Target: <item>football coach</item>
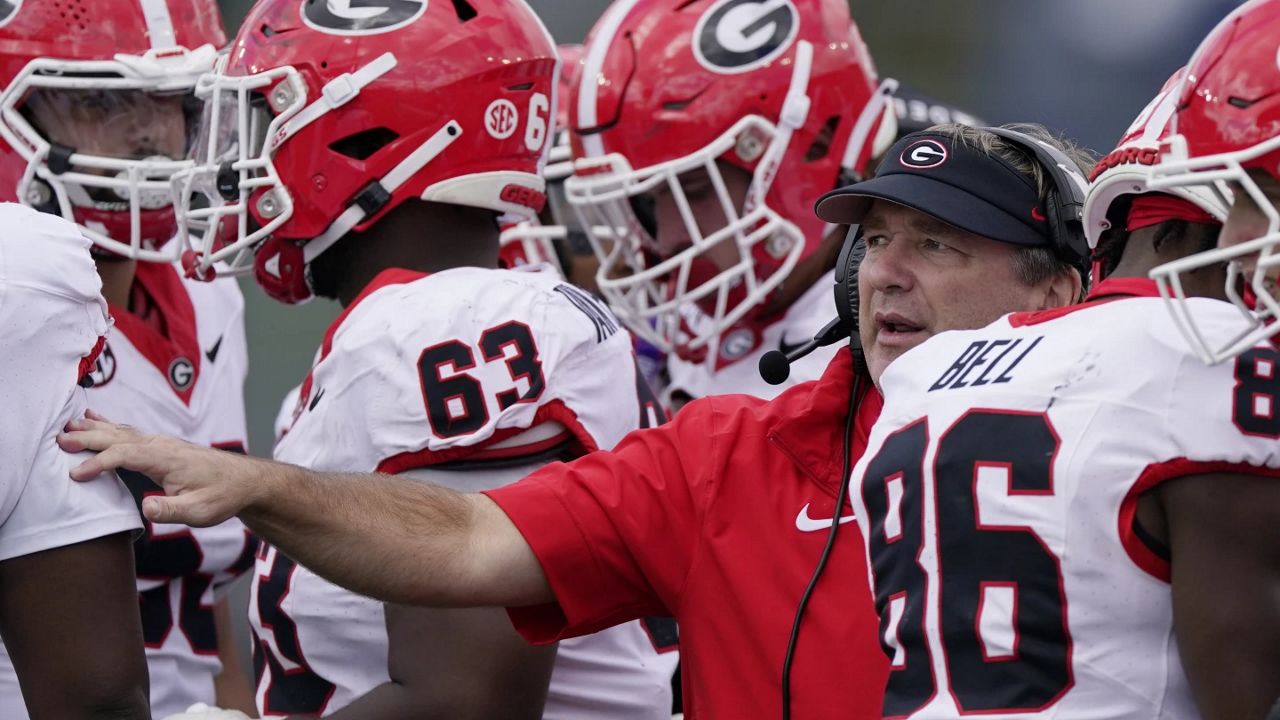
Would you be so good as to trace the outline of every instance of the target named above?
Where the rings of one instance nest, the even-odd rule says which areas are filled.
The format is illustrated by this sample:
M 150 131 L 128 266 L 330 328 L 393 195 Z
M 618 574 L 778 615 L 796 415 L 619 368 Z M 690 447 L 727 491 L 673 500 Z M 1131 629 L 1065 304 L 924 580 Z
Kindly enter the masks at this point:
M 872 179 L 828 192 L 816 209 L 830 223 L 860 225 L 835 264 L 837 304 L 846 310 L 816 339 L 827 345 L 851 333 L 856 340 L 836 354 L 821 379 L 794 387 L 771 401 L 735 395 L 696 399 L 669 424 L 629 434 L 614 450 L 544 467 L 516 484 L 469 495 L 407 477 L 327 473 L 203 448 L 168 437 L 147 436 L 94 416 L 72 423 L 58 440 L 64 449 L 101 451 L 74 471 L 73 479 L 87 480 L 108 469 L 127 468 L 150 475 L 168 495 L 146 498 L 143 512 L 154 522 L 208 526 L 237 515 L 266 541 L 334 583 L 387 602 L 435 606 L 505 606 L 516 628 L 532 643 L 551 642 L 650 615 L 672 615 L 680 622 L 686 711 L 693 717 L 777 717 L 786 709 L 803 718 L 878 718 L 889 668 L 871 601 L 862 540 L 857 530 L 836 533 L 853 518 L 842 491 L 882 405 L 874 383 L 892 360 L 940 331 L 980 328 L 1009 312 L 1042 310 L 1071 304 L 1080 297 L 1085 256 L 1062 232 L 1079 218 L 1078 198 L 1062 184 L 1089 160 L 1037 126 L 1018 126 L 1018 132 L 946 124 L 904 137 L 889 150 Z M 775 357 L 771 372 L 785 372 L 785 359 Z

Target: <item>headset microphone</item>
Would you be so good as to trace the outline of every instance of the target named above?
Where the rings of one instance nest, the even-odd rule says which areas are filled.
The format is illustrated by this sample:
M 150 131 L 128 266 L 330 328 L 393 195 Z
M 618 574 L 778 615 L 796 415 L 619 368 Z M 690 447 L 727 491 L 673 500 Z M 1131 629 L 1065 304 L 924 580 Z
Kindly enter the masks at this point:
M 837 317 L 821 329 L 816 336 L 799 347 L 785 354 L 778 350 L 772 350 L 763 354 L 759 361 L 759 373 L 766 382 L 772 385 L 779 385 L 785 382 L 789 376 L 791 364 L 810 354 L 819 348 L 831 345 L 849 337 L 850 331 L 843 319 Z

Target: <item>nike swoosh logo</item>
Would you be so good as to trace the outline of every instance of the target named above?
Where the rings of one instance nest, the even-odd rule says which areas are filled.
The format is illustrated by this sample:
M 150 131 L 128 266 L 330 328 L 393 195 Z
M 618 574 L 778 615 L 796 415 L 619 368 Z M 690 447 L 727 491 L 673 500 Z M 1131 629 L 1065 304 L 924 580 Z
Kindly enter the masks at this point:
M 309 411 L 313 411 L 317 405 L 324 394 L 325 390 L 324 388 L 321 388 L 316 394 L 311 401 L 309 405 Z
M 205 354 L 210 363 L 214 362 L 219 352 L 223 339 L 221 335 L 213 346 L 206 351 Z
M 787 343 L 784 333 L 779 339 L 778 349 L 785 355 L 790 355 L 790 353 L 804 345 L 806 341 L 794 344 Z
M 808 503 L 801 509 L 796 518 L 796 526 L 799 531 L 804 532 L 812 532 L 829 529 L 831 527 L 833 518 L 815 519 L 809 516 L 809 509 L 810 505 Z M 856 516 L 852 515 L 844 516 L 839 519 L 839 524 L 843 524 L 854 520 Z

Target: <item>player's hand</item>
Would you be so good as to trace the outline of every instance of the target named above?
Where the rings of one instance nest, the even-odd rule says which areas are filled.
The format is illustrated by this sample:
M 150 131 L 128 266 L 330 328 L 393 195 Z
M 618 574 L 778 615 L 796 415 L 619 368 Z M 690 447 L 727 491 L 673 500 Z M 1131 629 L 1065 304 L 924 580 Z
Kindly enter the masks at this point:
M 79 481 L 91 480 L 108 471 L 124 468 L 144 474 L 164 489 L 166 496 L 150 496 L 144 499 L 141 510 L 150 521 L 164 523 L 181 523 L 203 528 L 225 521 L 251 504 L 265 476 L 276 464 L 212 448 L 191 444 L 168 436 L 146 435 L 128 426 L 114 424 L 90 411 L 85 418 L 71 421 L 57 439 L 60 446 L 68 452 L 97 451 L 96 455 L 70 471 L 72 479 Z
M 238 710 L 228 710 L 209 706 L 203 703 L 198 703 L 190 707 L 184 712 L 166 717 L 162 720 L 249 720 L 248 716 Z

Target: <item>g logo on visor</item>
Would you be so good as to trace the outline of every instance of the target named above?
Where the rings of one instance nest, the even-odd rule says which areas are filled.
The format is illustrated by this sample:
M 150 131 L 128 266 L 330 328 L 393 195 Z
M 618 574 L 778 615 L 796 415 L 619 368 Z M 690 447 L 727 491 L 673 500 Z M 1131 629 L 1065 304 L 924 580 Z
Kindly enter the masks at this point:
M 418 19 L 425 12 L 429 0 L 302 0 L 301 17 L 306 25 L 322 32 L 340 35 L 363 35 L 387 32 L 401 28 Z
M 925 139 L 912 144 L 903 151 L 900 157 L 900 164 L 907 167 L 917 169 L 927 169 L 939 166 L 948 159 L 948 149 L 941 143 L 934 140 Z
M 22 5 L 22 0 L 0 0 L 0 28 L 16 17 Z
M 798 34 L 800 23 L 799 14 L 792 0 L 718 0 L 698 21 L 694 30 L 694 54 L 699 63 L 711 71 L 730 74 L 749 71 L 773 61 L 789 49 Z

